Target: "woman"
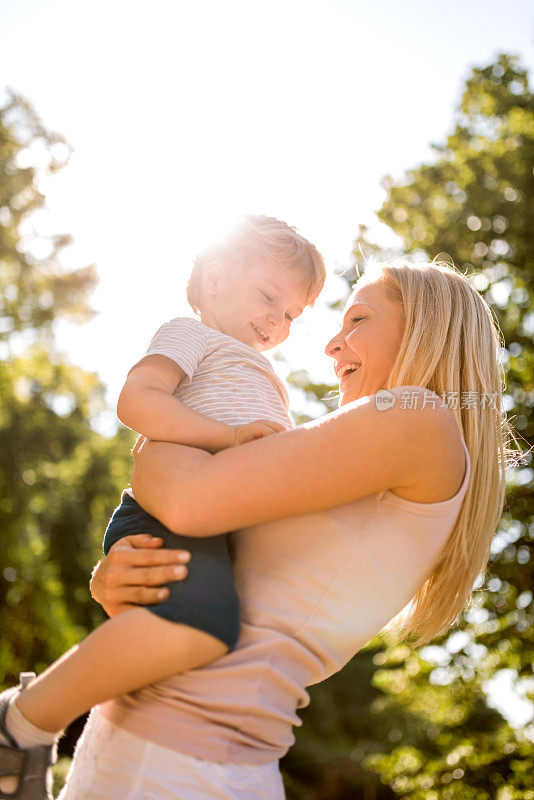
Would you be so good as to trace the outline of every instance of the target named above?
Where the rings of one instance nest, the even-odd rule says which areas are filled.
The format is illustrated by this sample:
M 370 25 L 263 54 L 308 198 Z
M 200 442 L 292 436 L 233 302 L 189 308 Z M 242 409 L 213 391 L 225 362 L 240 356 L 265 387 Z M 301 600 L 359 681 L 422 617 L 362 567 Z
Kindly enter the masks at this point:
M 213 456 L 202 451 L 161 442 L 150 442 L 135 455 L 134 490 L 142 505 L 171 529 L 196 537 L 237 529 L 235 571 L 244 624 L 237 649 L 213 664 L 110 702 L 94 711 L 80 742 L 63 800 L 127 798 L 284 798 L 277 762 L 293 741 L 292 726 L 300 724 L 295 712 L 309 701 L 305 688 L 338 670 L 373 636 L 403 610 L 403 633 L 419 645 L 451 627 L 470 595 L 476 577 L 486 566 L 490 544 L 502 511 L 509 426 L 500 414 L 499 337 L 488 306 L 460 273 L 445 265 L 380 266 L 360 280 L 346 307 L 341 330 L 326 347 L 340 380 L 340 410 L 301 428 Z M 165 559 L 138 540 L 110 555 L 94 576 L 93 594 L 112 615 L 133 602 L 153 602 L 152 587 L 169 579 Z M 147 571 L 155 559 L 161 566 Z

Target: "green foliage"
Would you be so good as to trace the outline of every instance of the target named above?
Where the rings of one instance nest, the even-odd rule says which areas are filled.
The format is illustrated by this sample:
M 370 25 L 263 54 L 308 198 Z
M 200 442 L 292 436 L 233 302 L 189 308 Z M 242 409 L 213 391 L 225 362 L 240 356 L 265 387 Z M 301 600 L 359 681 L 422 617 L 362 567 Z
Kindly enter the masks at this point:
M 58 796 L 59 792 L 64 785 L 71 762 L 71 759 L 67 757 L 60 757 L 53 768 L 53 787 L 54 797 Z
M 59 262 L 59 252 L 70 240 L 68 236 L 48 236 L 45 249 L 34 225 L 45 204 L 40 185 L 66 163 L 70 150 L 62 138 L 46 131 L 27 102 L 14 94 L 0 111 L 0 347 L 9 360 L 0 361 L 0 526 L 2 537 L 0 559 L 0 683 L 12 684 L 20 669 L 42 669 L 102 619 L 102 611 L 89 599 L 88 582 L 91 568 L 99 556 L 102 533 L 110 513 L 128 479 L 130 433 L 123 430 L 110 440 L 93 431 L 90 420 L 104 408 L 103 389 L 95 376 L 67 363 L 54 349 L 51 323 L 60 316 L 87 317 L 87 292 L 95 281 L 91 268 L 64 273 Z M 39 259 L 35 253 L 47 251 L 47 256 Z
M 33 348 L 20 357 L 0 365 L 0 381 L 3 391 L 0 425 L 0 523 L 2 534 L 0 600 L 2 637 L 0 661 L 3 681 L 13 676 L 23 664 L 39 670 L 65 649 L 81 638 L 102 617 L 96 606 L 88 605 L 88 578 L 91 567 L 98 560 L 103 526 L 127 479 L 129 435 L 124 430 L 112 441 L 94 432 L 88 424 L 89 408 L 95 410 L 103 404 L 102 391 L 94 376 L 59 361 L 52 361 L 45 349 Z
M 45 215 L 44 203 L 45 199 L 40 187 L 43 183 L 66 165 L 70 156 L 70 149 L 63 137 L 46 130 L 28 102 L 18 94 L 10 93 L 8 101 L 0 110 L 0 312 L 1 318 L 0 341 L 8 342 L 14 331 L 38 331 L 43 336 L 59 313 L 80 319 L 88 318 L 89 313 L 86 296 L 96 279 L 94 268 L 88 267 L 70 272 L 63 271 L 59 258 L 61 250 L 71 243 L 71 236 L 64 234 L 45 234 L 37 232 L 36 221 Z
M 508 504 L 492 547 L 492 558 L 486 579 L 460 621 L 463 633 L 455 632 L 418 651 L 378 638 L 356 656 L 341 675 L 311 690 L 312 703 L 302 715 L 304 725 L 285 762 L 290 799 L 365 800 L 399 797 L 418 800 L 534 800 L 532 729 L 512 729 L 497 711 L 488 706 L 483 684 L 504 669 L 514 670 L 520 678 L 532 678 L 534 628 L 532 546 L 534 535 L 533 475 L 529 453 L 522 467 L 510 472 Z M 387 198 L 378 216 L 403 240 L 404 252 L 417 259 L 447 254 L 471 279 L 495 310 L 504 335 L 503 362 L 506 372 L 506 408 L 528 451 L 534 435 L 534 362 L 533 358 L 534 230 L 532 223 L 534 203 L 534 101 L 526 73 L 512 56 L 501 56 L 486 68 L 474 69 L 466 84 L 454 131 L 443 146 L 434 146 L 434 160 L 409 171 L 401 182 L 386 178 Z M 346 277 L 352 281 L 364 270 L 366 257 L 387 258 L 393 254 L 368 243 L 366 230 L 360 228 L 355 249 L 355 264 Z M 299 374 L 295 383 L 317 399 L 323 398 L 331 387 L 315 387 Z M 532 683 L 526 697 L 534 698 Z M 332 770 L 341 777 L 332 782 Z

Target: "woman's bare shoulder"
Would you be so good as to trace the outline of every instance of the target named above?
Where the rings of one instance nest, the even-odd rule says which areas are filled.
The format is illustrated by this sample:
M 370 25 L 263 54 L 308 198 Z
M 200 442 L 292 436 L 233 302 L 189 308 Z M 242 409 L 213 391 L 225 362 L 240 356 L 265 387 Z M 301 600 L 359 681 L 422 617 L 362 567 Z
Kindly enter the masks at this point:
M 433 503 L 445 501 L 453 497 L 460 488 L 465 474 L 466 462 L 462 436 L 452 411 L 443 403 L 442 398 L 431 390 L 418 386 L 401 386 L 391 390 L 398 404 L 398 413 L 410 410 L 414 412 L 405 419 L 410 432 L 410 449 L 419 467 L 410 485 L 397 487 L 391 491 L 403 498 L 420 503 Z

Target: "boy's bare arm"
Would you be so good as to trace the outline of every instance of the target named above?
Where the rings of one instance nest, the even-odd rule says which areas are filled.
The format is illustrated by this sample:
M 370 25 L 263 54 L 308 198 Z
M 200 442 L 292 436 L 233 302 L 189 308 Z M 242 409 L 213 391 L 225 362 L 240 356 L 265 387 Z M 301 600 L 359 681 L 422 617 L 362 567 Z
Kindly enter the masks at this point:
M 282 430 L 282 426 L 272 422 L 260 420 L 241 426 L 232 426 L 210 418 L 192 409 L 173 396 L 175 388 L 185 376 L 184 372 L 172 359 L 155 353 L 145 357 L 131 370 L 119 397 L 117 408 L 118 417 L 126 426 L 152 440 L 172 442 L 197 447 L 213 453 Z
M 152 440 L 172 442 L 194 446 L 213 452 L 232 446 L 234 439 L 234 427 L 205 416 L 193 410 L 172 395 L 174 390 L 185 376 L 185 372 L 171 359 L 163 355 L 155 354 L 144 357 L 130 372 L 118 399 L 117 410 L 118 417 L 126 426 Z

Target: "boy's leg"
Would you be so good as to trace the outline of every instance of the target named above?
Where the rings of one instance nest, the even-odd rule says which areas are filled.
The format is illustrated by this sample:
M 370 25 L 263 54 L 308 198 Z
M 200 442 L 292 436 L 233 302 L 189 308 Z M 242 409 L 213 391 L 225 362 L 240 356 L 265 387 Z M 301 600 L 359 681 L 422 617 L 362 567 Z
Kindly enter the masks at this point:
M 12 700 L 21 719 L 22 729 L 26 734 L 34 725 L 38 730 L 28 732 L 41 737 L 47 731 L 58 732 L 91 707 L 121 694 L 130 692 L 178 673 L 201 666 L 222 656 L 229 648 L 220 640 L 204 631 L 164 619 L 143 608 L 137 608 L 125 612 L 104 623 L 80 644 L 74 647 L 28 685 Z M 22 794 L 18 784 L 22 779 L 21 765 L 5 761 L 0 779 L 0 795 L 7 793 L 22 797 L 40 798 L 45 796 L 39 788 L 25 787 Z M 32 758 L 36 757 L 37 748 L 33 747 Z M 42 762 L 43 779 L 46 765 Z
M 139 531 L 144 529 L 162 538 L 165 547 L 191 551 L 187 579 L 168 583 L 169 594 L 166 600 L 156 605 L 131 609 L 107 621 L 35 679 L 16 699 L 16 706 L 31 723 L 46 731 L 58 731 L 93 706 L 119 695 L 129 693 L 178 673 L 201 666 L 222 656 L 235 645 L 239 631 L 239 604 L 225 537 L 188 538 L 172 533 L 144 512 L 131 497 L 117 509 L 117 516 L 122 515 Z M 107 533 L 113 530 L 110 522 Z
M 213 635 L 189 626 L 164 619 L 143 608 L 127 611 L 102 624 L 81 643 L 70 650 L 31 683 L 16 699 L 16 706 L 31 723 L 47 731 L 59 731 L 93 706 L 122 694 L 129 693 L 178 673 L 204 665 L 222 656 L 228 651 L 228 647 Z
M 105 623 L 78 646 L 73 648 L 20 693 L 9 690 L 0 697 L 6 725 L 0 731 L 0 772 L 9 778 L 0 777 L 0 793 L 13 790 L 3 785 L 5 779 L 26 782 L 27 777 L 12 760 L 20 758 L 20 748 L 28 748 L 35 755 L 50 732 L 55 733 L 92 706 L 118 695 L 130 692 L 180 672 L 197 667 L 216 659 L 235 646 L 239 631 L 239 603 L 233 579 L 232 567 L 224 537 L 214 537 L 189 539 L 172 533 L 141 509 L 132 497 L 126 496 L 115 511 L 106 532 L 105 551 L 116 541 L 130 533 L 148 532 L 162 538 L 166 548 L 190 550 L 192 557 L 187 580 L 168 583 L 169 594 L 166 600 L 154 606 L 132 609 Z M 17 790 L 17 797 L 37 800 L 34 795 L 21 788 L 22 783 Z M 38 777 L 44 783 L 44 773 Z

